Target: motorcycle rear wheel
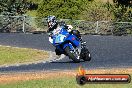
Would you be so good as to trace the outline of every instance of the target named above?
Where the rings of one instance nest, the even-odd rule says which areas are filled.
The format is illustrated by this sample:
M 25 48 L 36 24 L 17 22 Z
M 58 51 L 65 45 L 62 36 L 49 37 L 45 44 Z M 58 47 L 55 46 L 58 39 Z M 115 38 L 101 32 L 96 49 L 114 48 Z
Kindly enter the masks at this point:
M 71 59 L 76 63 L 79 63 L 80 61 L 80 59 L 76 59 L 78 58 L 73 54 L 75 53 L 72 53 L 68 45 L 65 49 L 65 52 L 69 57 Z

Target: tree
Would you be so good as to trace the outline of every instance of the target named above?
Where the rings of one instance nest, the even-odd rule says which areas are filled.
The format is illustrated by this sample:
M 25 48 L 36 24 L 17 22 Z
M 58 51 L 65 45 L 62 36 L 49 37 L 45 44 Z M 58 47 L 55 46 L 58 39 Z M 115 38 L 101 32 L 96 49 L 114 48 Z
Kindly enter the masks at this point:
M 119 6 L 126 6 L 126 7 L 130 6 L 131 8 L 132 4 L 132 0 L 113 0 L 113 2 L 117 4 Z
M 132 6 L 132 0 L 113 0 L 115 4 L 112 9 L 115 17 L 115 21 L 130 21 L 131 23 L 132 19 L 132 8 L 131 10 Z
M 26 0 L 0 0 L 0 13 L 5 15 L 9 15 L 9 14 L 13 15 L 18 15 L 19 14 L 20 15 L 25 14 L 27 10 L 32 10 L 37 9 L 37 4 L 30 2 L 29 2 Z M 8 14 L 6 13 L 10 13 Z
M 86 3 L 85 8 L 84 12 L 83 10 L 81 14 L 80 13 L 80 17 L 82 20 L 86 19 L 84 20 L 91 21 L 98 21 L 107 20 L 111 20 L 112 18 L 112 13 L 111 15 L 112 11 L 111 13 L 110 9 L 112 5 L 109 3 L 104 3 L 96 1 L 94 1 L 92 2 Z
M 45 17 L 49 15 L 54 15 L 58 17 L 58 18 L 71 19 L 78 19 L 78 15 L 82 12 L 80 11 L 83 11 L 84 7 L 83 9 L 83 4 L 87 2 L 87 0 L 43 0 L 43 2 L 39 5 L 38 12 L 38 16 L 41 17 Z

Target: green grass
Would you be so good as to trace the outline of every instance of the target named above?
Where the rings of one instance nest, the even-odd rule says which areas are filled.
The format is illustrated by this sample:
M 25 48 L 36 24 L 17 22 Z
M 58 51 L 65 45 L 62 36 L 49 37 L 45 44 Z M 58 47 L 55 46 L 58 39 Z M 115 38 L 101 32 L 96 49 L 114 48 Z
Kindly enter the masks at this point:
M 49 80 L 43 79 L 45 80 L 40 79 L 42 80 L 33 80 L 21 82 L 14 83 L 8 84 L 0 84 L 0 88 L 132 88 L 132 83 L 126 84 L 86 84 L 82 86 L 78 85 L 76 82 L 75 77 L 65 77 L 67 78 L 61 77 L 63 78 L 47 79 Z
M 39 60 L 43 60 L 48 58 L 48 52 L 38 50 L 30 49 L 22 48 L 18 48 L 10 47 L 0 46 L 0 65 L 5 65 L 17 63 L 30 62 Z
M 27 11 L 27 13 L 26 14 L 30 16 L 35 17 L 37 16 L 37 10 L 33 10 L 31 11 Z

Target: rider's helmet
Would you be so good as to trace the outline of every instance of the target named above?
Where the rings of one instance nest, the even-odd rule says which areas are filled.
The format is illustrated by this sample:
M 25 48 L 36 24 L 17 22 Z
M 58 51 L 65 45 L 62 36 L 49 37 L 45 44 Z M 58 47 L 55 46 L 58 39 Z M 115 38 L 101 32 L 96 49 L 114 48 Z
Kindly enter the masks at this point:
M 48 26 L 48 32 L 51 31 L 52 31 L 57 28 L 58 23 L 56 17 L 54 16 L 48 16 L 47 20 Z

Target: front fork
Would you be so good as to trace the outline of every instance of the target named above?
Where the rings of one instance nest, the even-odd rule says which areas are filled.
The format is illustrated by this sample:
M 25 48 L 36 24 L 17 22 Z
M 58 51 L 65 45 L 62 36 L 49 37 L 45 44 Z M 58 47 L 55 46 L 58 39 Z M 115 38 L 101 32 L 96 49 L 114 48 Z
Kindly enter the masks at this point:
M 86 42 L 81 42 L 81 49 L 86 47 Z
M 81 43 L 79 46 L 75 48 L 74 46 L 73 49 L 74 50 L 69 51 L 74 54 L 74 56 L 78 59 L 80 59 L 80 55 L 81 51 L 82 47 L 81 49 Z
M 64 45 L 63 49 L 68 46 L 70 47 L 71 51 L 70 52 L 74 54 L 74 56 L 75 54 L 78 59 L 80 58 L 81 50 L 82 48 L 86 47 L 86 42 L 81 42 L 83 43 L 80 43 L 78 47 L 74 48 L 76 47 L 73 47 L 73 45 L 71 43 Z

